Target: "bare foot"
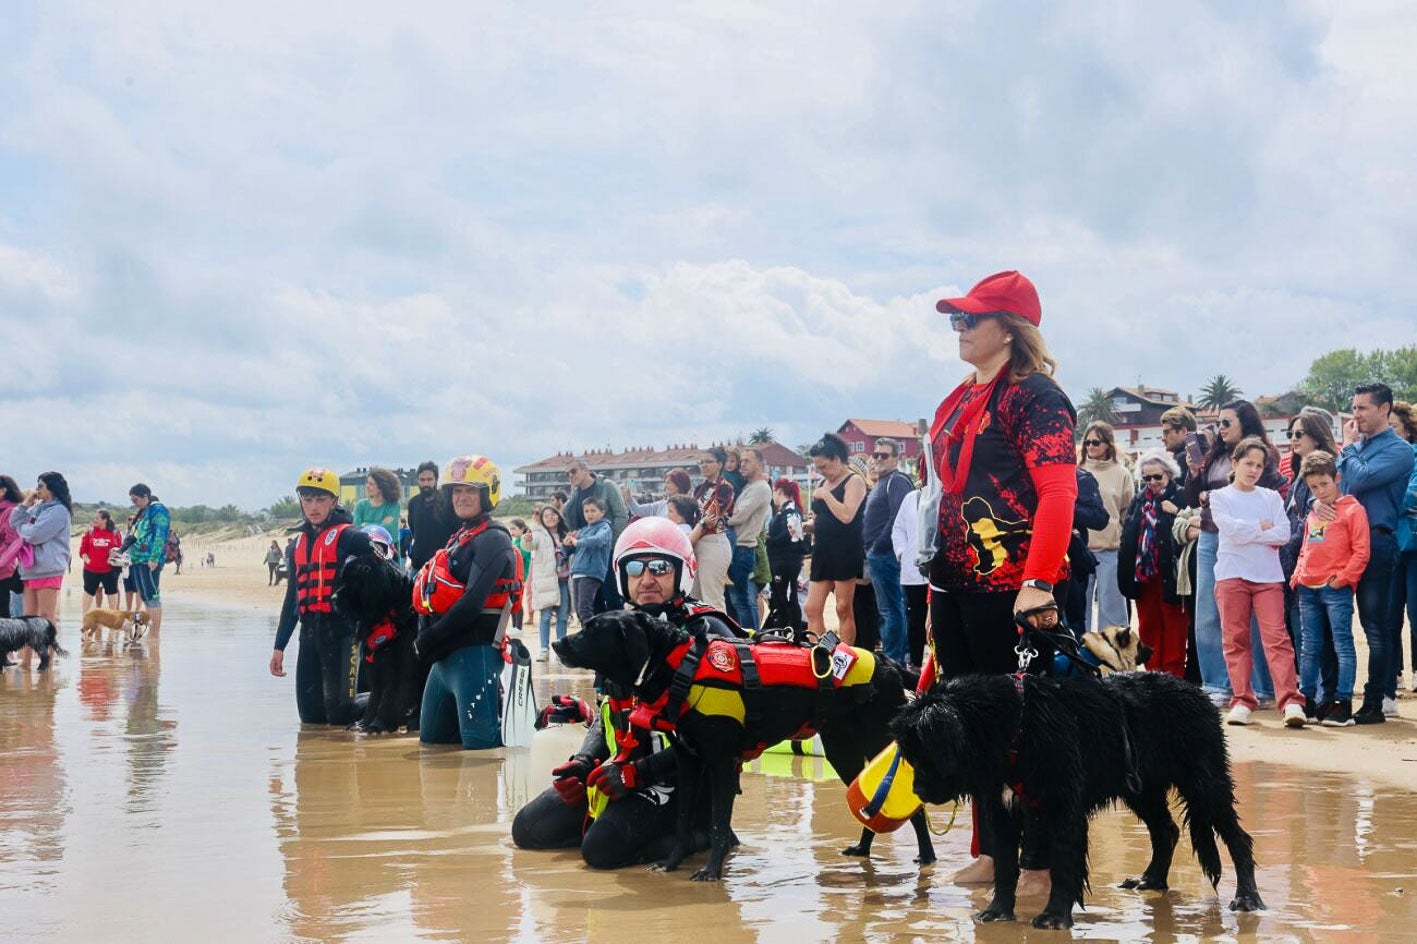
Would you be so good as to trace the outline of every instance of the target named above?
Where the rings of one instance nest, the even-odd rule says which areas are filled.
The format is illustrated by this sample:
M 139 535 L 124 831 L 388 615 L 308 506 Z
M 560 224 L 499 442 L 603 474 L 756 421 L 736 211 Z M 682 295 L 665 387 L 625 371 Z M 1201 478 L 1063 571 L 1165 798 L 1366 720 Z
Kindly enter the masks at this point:
M 1049 869 L 1021 869 L 1016 894 L 1020 896 L 1030 895 L 1045 896 L 1051 892 L 1051 879 Z
M 994 862 L 991 856 L 981 855 L 964 868 L 955 873 L 952 880 L 954 884 L 961 885 L 988 884 L 994 882 Z

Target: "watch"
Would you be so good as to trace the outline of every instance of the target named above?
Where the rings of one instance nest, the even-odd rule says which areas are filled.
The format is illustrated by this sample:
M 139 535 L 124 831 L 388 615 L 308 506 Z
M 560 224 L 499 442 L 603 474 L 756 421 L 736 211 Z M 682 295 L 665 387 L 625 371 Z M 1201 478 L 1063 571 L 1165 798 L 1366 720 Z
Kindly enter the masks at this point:
M 1022 588 L 1036 589 L 1051 594 L 1054 590 L 1054 585 L 1046 581 L 1034 578 L 1035 579 L 1027 579 L 1022 582 Z

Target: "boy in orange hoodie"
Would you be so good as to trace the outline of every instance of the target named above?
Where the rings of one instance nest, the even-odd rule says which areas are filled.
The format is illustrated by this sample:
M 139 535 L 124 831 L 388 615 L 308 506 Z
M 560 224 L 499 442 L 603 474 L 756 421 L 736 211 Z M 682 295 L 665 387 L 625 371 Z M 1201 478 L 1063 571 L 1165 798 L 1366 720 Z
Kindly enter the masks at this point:
M 1315 451 L 1303 457 L 1300 473 L 1315 499 L 1335 508 L 1338 518 L 1327 523 L 1311 512 L 1306 519 L 1304 537 L 1291 583 L 1298 595 L 1301 622 L 1300 689 L 1309 707 L 1315 705 L 1315 689 L 1319 679 L 1323 621 L 1326 612 L 1331 629 L 1338 665 L 1337 690 L 1315 710 L 1310 708 L 1310 719 L 1327 726 L 1344 727 L 1354 724 L 1350 705 L 1356 677 L 1356 659 L 1352 629 L 1354 590 L 1370 558 L 1369 526 L 1366 512 L 1354 497 L 1340 494 L 1335 458 L 1325 451 Z

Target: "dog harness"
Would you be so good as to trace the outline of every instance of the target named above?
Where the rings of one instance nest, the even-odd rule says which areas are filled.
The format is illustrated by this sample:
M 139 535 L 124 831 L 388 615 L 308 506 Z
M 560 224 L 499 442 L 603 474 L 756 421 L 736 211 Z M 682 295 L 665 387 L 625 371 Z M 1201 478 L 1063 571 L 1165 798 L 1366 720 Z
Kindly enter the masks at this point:
M 414 582 L 413 593 L 413 608 L 422 615 L 443 615 L 465 594 L 466 586 L 453 575 L 451 569 L 452 557 L 456 552 L 488 529 L 490 522 L 489 517 L 473 527 L 460 530 L 420 570 Z M 517 610 L 522 604 L 524 577 L 522 554 L 515 555 L 515 575 L 511 578 L 498 578 L 483 605 L 483 614 L 496 615 Z
M 749 643 L 699 635 L 680 644 L 664 659 L 675 675 L 666 691 L 654 701 L 641 701 L 630 715 L 630 726 L 671 733 L 685 712 L 729 718 L 750 729 L 761 715 L 757 696 L 763 688 L 788 687 L 824 691 L 869 684 L 875 669 L 875 656 L 869 651 L 838 644 L 829 654 L 825 648 L 805 648 L 786 642 Z M 771 745 L 760 743 L 747 746 L 740 754 L 745 761 L 755 758 Z M 810 722 L 790 737 L 803 739 L 816 733 Z
M 317 534 L 312 541 L 303 529 L 298 535 L 293 553 L 295 569 L 294 579 L 296 584 L 297 605 L 300 613 L 330 613 L 332 609 L 331 599 L 334 589 L 339 558 L 336 552 L 340 536 L 350 525 L 344 522 Z

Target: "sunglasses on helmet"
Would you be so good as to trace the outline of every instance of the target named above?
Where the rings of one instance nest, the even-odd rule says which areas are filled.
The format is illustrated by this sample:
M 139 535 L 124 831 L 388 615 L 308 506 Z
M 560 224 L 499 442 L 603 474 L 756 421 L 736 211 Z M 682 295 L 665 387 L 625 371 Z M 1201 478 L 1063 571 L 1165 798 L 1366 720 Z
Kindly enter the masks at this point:
M 647 560 L 631 560 L 624 563 L 625 572 L 630 578 L 639 577 L 647 571 L 654 576 L 664 576 L 671 573 L 674 569 L 673 564 L 666 560 L 660 559 L 651 559 Z

